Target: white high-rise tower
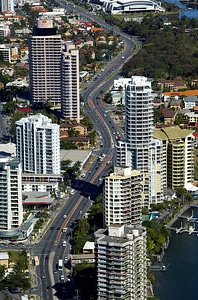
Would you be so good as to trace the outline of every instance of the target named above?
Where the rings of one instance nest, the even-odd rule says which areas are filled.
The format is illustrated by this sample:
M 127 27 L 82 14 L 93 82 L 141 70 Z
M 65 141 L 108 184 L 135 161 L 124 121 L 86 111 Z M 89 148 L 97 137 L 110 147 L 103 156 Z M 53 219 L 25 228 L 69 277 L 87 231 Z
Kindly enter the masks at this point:
M 132 76 L 130 82 L 126 85 L 125 94 L 125 120 L 126 118 L 125 134 L 126 142 L 120 141 L 116 146 L 116 165 L 125 165 L 140 171 L 142 175 L 143 195 L 143 206 L 149 207 L 151 203 L 155 203 L 162 200 L 160 198 L 151 200 L 152 196 L 150 195 L 157 195 L 161 198 L 162 193 L 153 191 L 151 193 L 151 186 L 155 187 L 151 180 L 155 180 L 155 172 L 153 168 L 156 168 L 157 164 L 152 162 L 158 158 L 153 154 L 157 152 L 153 149 L 160 146 L 154 142 L 153 137 L 154 124 L 153 115 L 153 98 L 151 84 L 151 80 L 145 77 L 137 76 Z
M 38 114 L 23 118 L 16 122 L 16 150 L 18 159 L 22 162 L 22 169 L 24 173 L 42 174 L 60 174 L 60 138 L 59 125 L 52 123 L 51 119 L 41 114 Z
M 9 231 L 15 230 L 13 229 L 18 227 L 22 224 L 23 218 L 22 193 L 22 172 L 21 165 L 18 159 L 9 156 L 7 157 L 0 157 L 0 216 L 1 214 L 0 221 L 0 236 L 5 236 L 3 237 L 9 236 Z M 13 236 L 13 232 L 12 233 Z

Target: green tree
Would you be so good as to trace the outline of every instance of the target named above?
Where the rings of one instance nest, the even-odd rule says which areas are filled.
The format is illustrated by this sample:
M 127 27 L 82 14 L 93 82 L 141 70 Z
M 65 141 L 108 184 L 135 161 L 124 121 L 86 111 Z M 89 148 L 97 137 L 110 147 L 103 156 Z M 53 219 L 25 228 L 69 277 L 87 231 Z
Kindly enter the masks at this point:
M 74 247 L 74 253 L 78 253 L 76 254 L 82 253 L 83 247 L 86 242 L 88 239 L 88 234 L 90 226 L 86 218 L 81 218 L 78 223 L 75 225 L 74 230 L 74 235 L 73 239 Z
M 175 125 L 179 125 L 183 123 L 184 123 L 185 119 L 184 118 L 184 114 L 179 113 L 179 114 L 176 115 L 175 122 L 174 121 Z
M 73 274 L 76 281 L 77 285 L 82 293 L 81 297 L 82 299 L 83 300 L 91 299 L 95 299 L 95 265 L 84 262 L 80 264 L 77 264 L 74 268 Z
M 11 122 L 10 128 L 9 130 L 10 134 L 12 137 L 15 142 L 16 131 L 16 127 L 15 122 L 19 120 L 23 117 L 27 115 L 26 114 L 22 112 L 17 111 L 13 116 Z
M 0 281 L 4 278 L 5 274 L 5 269 L 7 268 L 3 265 L 1 265 L 0 268 Z
M 183 197 L 187 192 L 187 191 L 184 187 L 180 187 L 176 189 L 176 196 L 179 198 Z
M 184 197 L 185 203 L 186 201 L 189 205 L 192 201 L 193 203 L 194 198 L 192 194 L 188 193 L 187 194 L 186 193 Z
M 9 114 L 9 115 L 14 113 L 17 107 L 17 103 L 14 101 L 10 101 L 12 102 L 8 102 L 4 105 L 3 110 L 4 113 Z
M 73 128 L 72 128 L 68 130 L 68 133 L 70 137 L 78 137 L 80 132 L 76 130 Z

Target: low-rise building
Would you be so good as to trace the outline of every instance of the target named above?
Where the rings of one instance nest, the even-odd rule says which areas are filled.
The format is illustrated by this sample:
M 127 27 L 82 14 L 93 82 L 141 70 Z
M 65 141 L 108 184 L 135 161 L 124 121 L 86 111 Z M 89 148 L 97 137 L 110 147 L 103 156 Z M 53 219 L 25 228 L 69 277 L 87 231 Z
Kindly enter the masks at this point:
M 187 84 L 185 80 L 184 80 L 179 76 L 173 79 L 174 80 L 169 80 L 163 79 L 158 81 L 158 86 L 161 90 L 168 89 L 171 91 L 179 91 L 181 89 L 185 89 L 187 88 Z
M 78 264 L 85 262 L 90 264 L 94 264 L 95 262 L 95 255 L 92 253 L 88 253 L 90 254 L 79 254 L 77 255 L 73 254 L 70 256 L 70 260 L 71 266 L 72 268 L 76 266 Z
M 9 261 L 9 256 L 8 252 L 0 252 L 0 264 L 1 266 L 5 266 L 6 268 L 7 269 L 8 269 Z
M 3 38 L 11 36 L 10 35 L 10 30 L 9 25 L 4 24 L 0 24 L 0 37 L 4 37 Z

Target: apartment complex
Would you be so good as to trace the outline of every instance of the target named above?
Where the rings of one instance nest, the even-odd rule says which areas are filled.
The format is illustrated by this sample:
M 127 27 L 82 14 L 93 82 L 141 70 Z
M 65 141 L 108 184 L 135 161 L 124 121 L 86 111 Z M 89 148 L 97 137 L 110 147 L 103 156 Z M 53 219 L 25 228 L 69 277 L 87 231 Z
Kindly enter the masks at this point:
M 112 225 L 105 229 L 100 229 L 95 232 L 95 245 L 96 259 L 97 281 L 97 299 L 104 300 L 122 299 L 135 300 L 140 299 L 142 300 L 147 299 L 147 273 L 146 250 L 146 232 L 145 228 L 131 225 Z
M 30 79 L 30 91 L 32 103 L 37 103 L 42 102 L 47 103 L 51 103 L 54 105 L 60 105 L 61 101 L 61 77 L 60 73 L 61 63 L 61 54 L 62 46 L 61 35 L 57 34 L 57 30 L 53 25 L 53 19 L 41 19 L 43 18 L 37 20 L 37 24 L 34 26 L 33 31 L 29 38 L 29 57 Z
M 75 119 L 79 124 L 80 118 L 80 102 L 79 79 L 79 50 L 75 49 L 75 45 L 69 42 L 63 43 L 61 39 L 61 35 L 57 34 L 57 30 L 53 25 L 53 20 L 46 17 L 41 17 L 43 18 L 37 19 L 37 23 L 34 27 L 33 31 L 29 38 L 29 56 L 30 78 L 30 88 L 31 100 L 33 104 L 46 103 L 50 103 L 53 105 L 61 106 L 62 117 L 66 118 Z
M 64 46 L 63 49 L 61 59 L 61 103 L 62 115 L 65 119 L 66 118 L 76 119 L 79 124 L 80 120 L 80 103 L 79 80 L 79 50 L 75 48 L 75 45 L 67 42 Z
M 54 188 L 56 189 L 60 180 L 60 138 L 59 125 L 52 123 L 51 119 L 41 114 L 37 114 L 27 117 L 23 118 L 16 122 L 16 153 L 17 157 L 21 162 L 22 166 L 23 178 L 23 191 L 50 191 Z
M 104 205 L 104 225 L 108 226 L 112 224 L 122 224 L 140 225 L 142 221 L 141 218 L 142 217 L 141 210 L 142 209 L 141 202 L 142 193 L 141 180 L 141 176 L 140 171 L 135 170 L 131 170 L 131 167 L 114 167 L 114 172 L 109 175 L 110 176 L 105 177 L 105 181 L 103 197 Z
M 192 183 L 194 180 L 194 141 L 193 130 L 182 129 L 178 126 L 172 126 L 159 129 L 155 129 L 154 136 L 163 143 L 163 149 L 162 170 L 164 181 L 163 179 L 163 184 L 165 188 L 169 188 L 174 189 L 181 187 L 186 187 L 187 183 Z
M 10 63 L 13 61 L 17 61 L 16 60 L 18 57 L 18 47 L 10 44 L 1 44 L 0 47 L 0 53 L 2 56 L 4 61 L 6 61 Z
M 143 196 L 142 200 L 145 207 L 150 207 L 150 203 L 156 203 L 162 201 L 161 183 L 159 183 L 158 192 L 154 189 L 152 193 L 155 197 L 151 200 L 151 179 L 156 183 L 156 179 L 153 175 L 158 173 L 153 169 L 156 167 L 156 163 L 154 163 L 154 159 L 157 159 L 157 155 L 153 155 L 158 151 L 154 148 L 159 147 L 153 139 L 154 122 L 153 119 L 153 98 L 151 84 L 151 80 L 145 77 L 137 76 L 132 76 L 125 89 L 125 140 L 127 141 L 119 141 L 116 147 L 116 166 L 125 165 L 140 171 L 142 175 Z M 151 154 L 151 148 L 155 149 Z M 156 186 L 154 183 L 153 188 Z
M 0 159 L 0 210 L 1 214 L 0 223 L 0 236 L 8 237 L 13 234 L 12 230 L 19 227 L 22 223 L 23 218 L 22 195 L 22 188 L 21 175 L 22 171 L 20 162 L 15 158 L 8 156 L 5 157 L 1 156 Z

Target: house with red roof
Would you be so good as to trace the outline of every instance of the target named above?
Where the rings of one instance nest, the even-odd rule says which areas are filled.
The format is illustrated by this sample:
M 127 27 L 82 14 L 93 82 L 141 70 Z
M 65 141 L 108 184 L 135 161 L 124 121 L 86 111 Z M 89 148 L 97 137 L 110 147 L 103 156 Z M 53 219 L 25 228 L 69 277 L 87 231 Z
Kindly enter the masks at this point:
M 27 113 L 31 113 L 34 111 L 32 109 L 27 107 L 28 108 L 19 108 L 18 111 L 24 113 L 29 114 Z
M 92 27 L 93 28 L 94 27 L 93 22 L 82 22 L 81 25 L 81 27 L 85 29 L 86 31 L 90 31 Z
M 78 40 L 74 42 L 75 46 L 79 48 L 83 47 L 84 43 L 83 41 L 79 39 L 80 40 Z

